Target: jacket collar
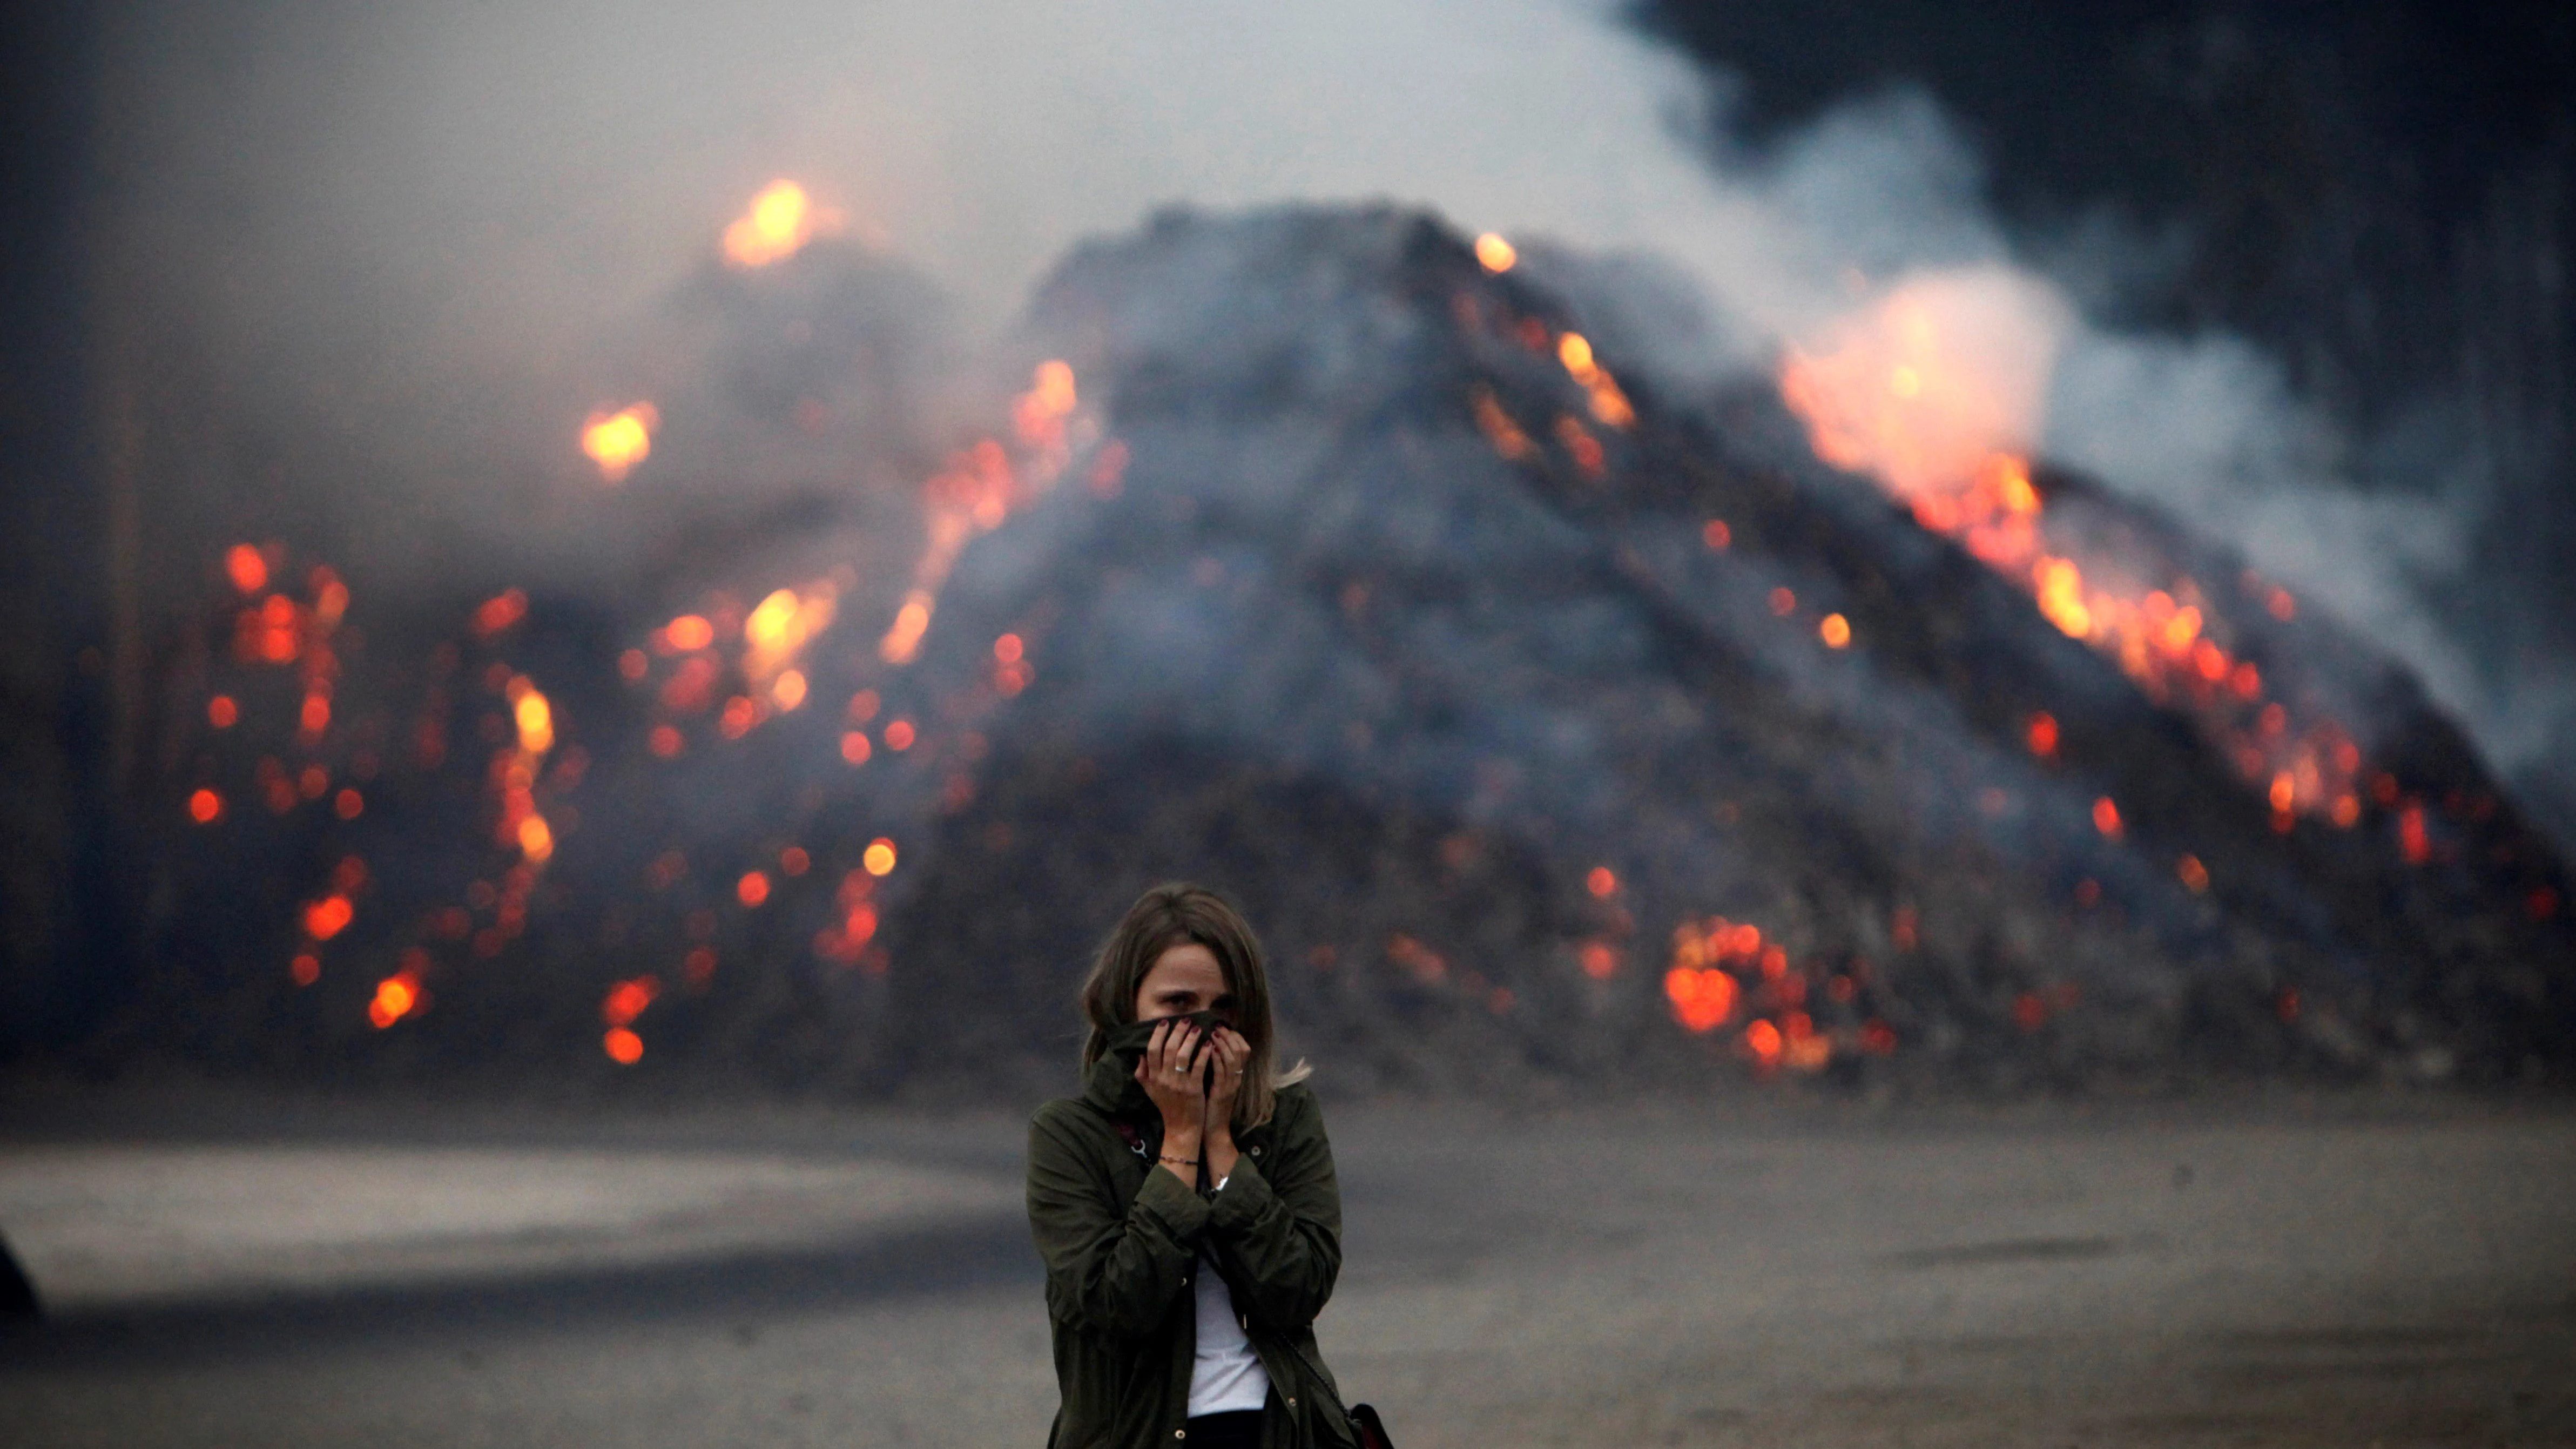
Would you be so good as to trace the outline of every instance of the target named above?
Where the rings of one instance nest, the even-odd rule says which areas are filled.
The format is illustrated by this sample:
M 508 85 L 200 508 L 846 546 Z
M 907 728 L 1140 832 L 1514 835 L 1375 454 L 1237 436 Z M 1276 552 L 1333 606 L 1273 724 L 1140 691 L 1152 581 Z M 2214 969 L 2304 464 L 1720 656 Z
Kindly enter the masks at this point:
M 1134 1078 L 1137 1065 L 1149 1045 L 1157 1020 L 1149 1019 L 1126 1024 L 1110 1032 L 1103 1055 L 1092 1066 L 1085 1077 L 1083 1100 L 1110 1117 L 1149 1120 L 1158 1133 L 1160 1118 L 1142 1084 Z M 1236 1142 L 1245 1146 L 1266 1140 L 1270 1123 L 1266 1121 L 1235 1133 Z
M 1106 1049 L 1087 1073 L 1083 1095 L 1087 1102 L 1112 1117 L 1154 1116 L 1151 1100 L 1134 1074 L 1158 1022 L 1145 1019 L 1118 1027 L 1109 1034 Z

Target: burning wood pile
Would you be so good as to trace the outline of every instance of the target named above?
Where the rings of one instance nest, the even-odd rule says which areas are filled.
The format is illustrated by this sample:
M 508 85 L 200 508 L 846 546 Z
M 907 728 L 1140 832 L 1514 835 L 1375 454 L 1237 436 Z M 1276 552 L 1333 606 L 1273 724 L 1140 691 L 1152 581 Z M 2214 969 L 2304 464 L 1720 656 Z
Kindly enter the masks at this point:
M 1070 1000 L 1090 943 L 1141 885 L 1185 875 L 1228 889 L 1269 935 L 1289 1037 L 1344 1087 L 1519 1092 L 1780 1079 L 2015 1087 L 2151 1084 L 2201 1072 L 2506 1081 L 2565 1075 L 2576 1018 L 2576 935 L 2563 867 L 2403 671 L 2216 544 L 1956 424 L 1983 396 L 1945 336 L 1940 294 L 1897 292 L 1829 352 L 1790 355 L 1777 386 L 1686 400 L 1628 363 L 1614 316 L 1495 236 L 1469 242 L 1419 214 L 1384 208 L 1166 217 L 1064 261 L 1029 314 L 1030 368 L 1003 425 L 913 472 L 919 494 L 821 482 L 770 531 L 698 534 L 614 607 L 536 588 L 475 600 L 462 639 L 375 622 L 364 666 L 343 633 L 362 613 L 339 577 L 249 544 L 228 555 L 228 640 L 204 664 L 156 929 L 166 969 L 125 1030 L 216 1061 L 319 1074 L 494 1072 L 883 1090 L 1059 1083 L 1071 1060 Z M 655 487 L 657 430 L 689 427 L 820 479 L 910 467 L 900 453 L 822 465 L 857 376 L 883 379 L 872 296 L 909 284 L 788 216 L 765 252 L 757 207 L 714 281 L 730 370 L 591 417 L 582 446 L 629 493 Z

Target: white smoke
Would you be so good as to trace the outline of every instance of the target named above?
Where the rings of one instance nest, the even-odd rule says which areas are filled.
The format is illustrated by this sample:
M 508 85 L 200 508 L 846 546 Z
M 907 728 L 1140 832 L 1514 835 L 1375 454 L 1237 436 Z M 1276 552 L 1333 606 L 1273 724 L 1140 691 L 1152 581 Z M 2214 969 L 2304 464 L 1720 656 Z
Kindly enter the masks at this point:
M 1434 206 L 1460 226 L 1661 255 L 1699 280 L 1722 326 L 1701 370 L 1768 368 L 1782 342 L 1821 335 L 1859 299 L 1922 271 L 2013 265 L 2011 244 L 1982 205 L 1979 162 L 1930 101 L 1906 92 L 1857 101 L 1759 155 L 1726 144 L 1724 89 L 1601 4 L 1557 0 L 997 0 L 936 6 L 747 0 L 732 5 L 435 3 L 349 8 L 276 1 L 138 11 L 109 42 L 103 279 L 144 297 L 185 299 L 203 350 L 395 460 L 377 484 L 426 514 L 473 512 L 490 494 L 469 475 L 493 455 L 458 439 L 563 440 L 603 385 L 587 372 L 606 337 L 704 259 L 724 221 L 770 178 L 788 175 L 949 286 L 986 325 L 1008 318 L 1046 267 L 1083 236 L 1128 229 L 1157 205 L 1376 199 Z M 2338 487 L 2342 442 L 2242 343 L 2117 335 L 2089 326 L 2068 306 L 2045 412 L 2027 425 L 2044 449 L 2241 541 L 2264 569 L 2323 599 L 2405 654 L 2455 706 L 2477 702 L 2408 580 L 2457 561 L 2445 510 L 2358 502 Z

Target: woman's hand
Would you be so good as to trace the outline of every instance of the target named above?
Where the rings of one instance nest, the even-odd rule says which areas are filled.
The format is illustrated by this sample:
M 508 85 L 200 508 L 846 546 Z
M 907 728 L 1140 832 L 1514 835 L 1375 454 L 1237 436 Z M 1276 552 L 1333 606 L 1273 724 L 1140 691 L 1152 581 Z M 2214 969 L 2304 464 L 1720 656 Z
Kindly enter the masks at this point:
M 1212 1032 L 1205 1058 L 1213 1061 L 1213 1079 L 1207 1094 L 1205 1126 L 1202 1143 L 1211 1182 L 1222 1182 L 1232 1174 L 1236 1161 L 1236 1151 L 1230 1130 L 1251 1052 L 1247 1041 L 1231 1028 L 1220 1025 Z
M 1162 1116 L 1164 1127 L 1160 1163 L 1195 1189 L 1208 1105 L 1202 1049 L 1206 1044 L 1194 1025 L 1176 1018 L 1157 1026 L 1138 1064 L 1136 1078 Z

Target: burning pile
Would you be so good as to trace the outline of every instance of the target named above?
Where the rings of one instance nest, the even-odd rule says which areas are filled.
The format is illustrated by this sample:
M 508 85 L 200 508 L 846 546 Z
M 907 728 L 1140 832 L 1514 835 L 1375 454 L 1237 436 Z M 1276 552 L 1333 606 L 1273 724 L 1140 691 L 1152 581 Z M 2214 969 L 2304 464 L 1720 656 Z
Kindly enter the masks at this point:
M 1790 357 L 1780 387 L 1684 407 L 1623 365 L 1621 341 L 1500 237 L 1464 241 L 1417 214 L 1377 209 L 1158 218 L 1139 236 L 1078 251 L 1039 296 L 1016 398 L 921 476 L 912 532 L 867 526 L 882 499 L 833 502 L 798 537 L 699 553 L 646 619 L 508 591 L 473 604 L 464 638 L 357 682 L 337 642 L 349 590 L 271 546 L 231 554 L 236 615 L 181 811 L 163 1009 L 208 1054 L 332 1068 L 696 1070 L 867 1088 L 1016 1069 L 1034 1088 L 1063 1075 L 1070 996 L 1089 943 L 1136 888 L 1178 874 L 1230 889 L 1269 934 L 1291 1035 L 1349 1086 L 1681 1083 L 1742 1074 L 2057 1083 L 2164 1077 L 2190 1064 L 2502 1079 L 2566 1066 L 2576 959 L 2562 869 L 2401 671 L 2208 543 L 2015 452 L 1942 332 L 1940 298 L 1898 293 L 1833 349 Z M 684 380 L 582 426 L 581 445 L 623 499 L 678 481 L 656 430 L 721 429 L 804 458 L 871 348 L 763 359 L 783 297 L 846 318 L 884 281 L 802 198 L 772 191 L 727 238 L 718 285 L 763 323 L 717 348 L 765 380 L 760 398 Z

